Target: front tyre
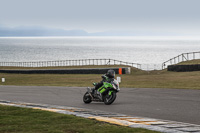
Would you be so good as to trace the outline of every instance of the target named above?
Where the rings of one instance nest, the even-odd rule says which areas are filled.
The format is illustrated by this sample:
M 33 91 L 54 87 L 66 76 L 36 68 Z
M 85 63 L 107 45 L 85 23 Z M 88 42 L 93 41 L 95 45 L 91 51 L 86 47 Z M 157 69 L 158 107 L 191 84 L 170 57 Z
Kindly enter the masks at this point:
M 83 102 L 87 104 L 88 104 L 92 102 L 92 98 L 88 92 L 86 92 L 83 97 Z
M 104 104 L 109 105 L 113 103 L 115 101 L 116 97 L 116 92 L 114 91 L 110 94 L 112 95 L 109 95 L 109 91 L 104 97 Z

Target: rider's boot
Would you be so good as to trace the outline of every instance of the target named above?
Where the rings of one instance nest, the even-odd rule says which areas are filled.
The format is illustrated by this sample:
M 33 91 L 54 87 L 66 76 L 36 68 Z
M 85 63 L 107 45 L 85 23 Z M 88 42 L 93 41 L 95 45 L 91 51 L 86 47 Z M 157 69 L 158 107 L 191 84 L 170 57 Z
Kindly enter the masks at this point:
M 93 88 L 91 90 L 93 95 L 94 93 L 95 95 L 95 88 Z

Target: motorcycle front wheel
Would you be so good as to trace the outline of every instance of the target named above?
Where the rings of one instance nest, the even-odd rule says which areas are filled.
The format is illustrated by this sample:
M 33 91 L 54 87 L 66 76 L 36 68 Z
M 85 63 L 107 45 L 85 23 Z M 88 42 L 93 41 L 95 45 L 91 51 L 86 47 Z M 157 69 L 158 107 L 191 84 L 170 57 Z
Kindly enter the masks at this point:
M 104 104 L 109 105 L 111 104 L 115 101 L 116 97 L 116 92 L 113 91 L 111 94 L 112 95 L 109 95 L 109 91 L 104 97 Z
M 87 104 L 88 104 L 92 102 L 92 98 L 88 92 L 86 92 L 83 97 L 83 102 Z

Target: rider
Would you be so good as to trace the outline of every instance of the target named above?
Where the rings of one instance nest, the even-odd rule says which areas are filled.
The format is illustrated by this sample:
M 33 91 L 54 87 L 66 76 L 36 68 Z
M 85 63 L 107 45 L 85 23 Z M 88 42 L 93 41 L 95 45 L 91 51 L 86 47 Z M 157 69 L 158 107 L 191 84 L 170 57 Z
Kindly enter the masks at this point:
M 102 86 L 103 84 L 103 82 L 110 82 L 114 80 L 115 76 L 115 71 L 111 69 L 112 70 L 108 70 L 106 74 L 102 76 L 103 80 L 100 82 L 95 84 L 95 86 L 94 90 L 96 90 Z

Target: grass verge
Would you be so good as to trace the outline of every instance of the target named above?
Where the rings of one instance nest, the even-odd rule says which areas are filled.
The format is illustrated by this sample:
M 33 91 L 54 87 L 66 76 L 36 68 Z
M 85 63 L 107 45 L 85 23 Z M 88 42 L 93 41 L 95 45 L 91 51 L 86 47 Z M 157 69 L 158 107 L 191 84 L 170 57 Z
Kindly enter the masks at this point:
M 196 60 L 184 61 L 183 62 L 176 64 L 179 65 L 187 65 L 200 64 L 200 59 L 194 59 Z
M 0 132 L 10 133 L 8 132 L 17 133 L 49 133 L 86 133 L 84 132 L 91 133 L 104 133 L 108 132 L 121 133 L 131 132 L 138 133 L 153 133 L 156 131 L 151 131 L 143 129 L 136 128 L 132 128 L 121 126 L 109 124 L 104 122 L 100 122 L 95 120 L 82 118 L 80 117 L 76 117 L 72 115 L 68 115 L 51 112 L 38 110 L 34 109 L 23 108 L 8 106 L 4 106 L 0 105 Z
M 187 89 L 200 89 L 199 78 L 200 80 L 200 71 L 186 72 L 170 72 L 165 70 L 159 71 L 152 71 L 148 72 L 136 69 L 137 68 L 131 68 L 131 74 L 121 75 L 117 75 L 115 76 L 120 76 L 122 79 L 122 83 L 120 83 L 120 87 L 135 88 L 166 88 Z M 72 86 L 83 87 L 92 86 L 92 82 L 97 82 L 101 81 L 101 75 L 97 74 L 10 74 L 0 73 L 0 78 L 3 78 L 7 79 L 5 83 L 0 82 L 0 85 L 10 85 L 31 86 L 67 86 L 71 87 Z M 100 67 L 98 66 L 86 66 L 82 67 L 78 66 L 80 67 L 65 67 L 68 68 L 91 68 L 91 67 L 95 68 Z M 99 66 L 101 67 L 123 67 L 125 66 Z M 11 67 L 13 68 L 6 68 L 9 69 L 18 69 L 20 68 L 15 68 Z M 66 68 L 64 67 L 56 67 L 56 69 L 61 68 Z M 7 69 L 5 68 L 0 68 L 1 69 Z M 27 69 L 31 69 L 29 68 L 24 68 Z M 49 68 L 47 69 L 51 69 L 53 68 Z

